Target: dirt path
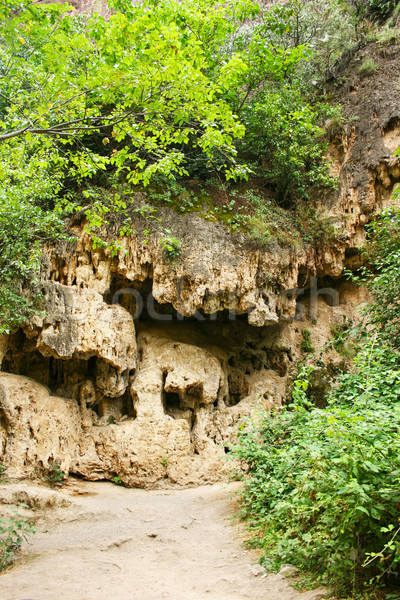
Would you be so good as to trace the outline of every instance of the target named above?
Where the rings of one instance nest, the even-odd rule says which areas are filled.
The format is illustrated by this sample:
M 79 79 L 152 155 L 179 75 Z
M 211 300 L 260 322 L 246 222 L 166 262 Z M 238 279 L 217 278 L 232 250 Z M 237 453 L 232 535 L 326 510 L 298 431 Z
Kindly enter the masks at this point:
M 148 491 L 121 488 L 106 482 L 95 483 L 79 482 L 61 492 L 71 503 L 68 507 L 52 509 L 46 519 L 39 522 L 38 530 L 27 549 L 27 556 L 14 568 L 0 576 L 0 599 L 5 600 L 202 600 L 316 600 L 323 597 L 320 591 L 301 593 L 293 589 L 283 575 L 263 576 L 257 565 L 257 557 L 244 549 L 240 541 L 238 529 L 230 523 L 233 506 L 226 487 L 221 484 L 194 489 Z

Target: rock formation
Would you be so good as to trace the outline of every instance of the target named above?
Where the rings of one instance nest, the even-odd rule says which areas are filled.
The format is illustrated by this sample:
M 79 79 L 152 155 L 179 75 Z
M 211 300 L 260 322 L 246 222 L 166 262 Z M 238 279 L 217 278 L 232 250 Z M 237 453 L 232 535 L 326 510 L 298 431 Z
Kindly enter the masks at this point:
M 341 188 L 329 198 L 320 201 L 325 213 L 335 219 L 340 235 L 323 248 L 282 246 L 277 243 L 263 249 L 252 245 L 243 233 L 232 233 L 224 224 L 207 222 L 195 213 L 179 216 L 169 208 L 158 209 L 160 218 L 182 243 L 182 255 L 173 262 L 162 252 L 156 230 L 146 241 L 142 232 L 147 226 L 143 218 L 135 217 L 135 231 L 123 240 L 116 256 L 108 248 L 94 248 L 83 231 L 83 222 L 77 218 L 70 228 L 77 238 L 76 245 L 63 244 L 48 249 L 43 270 L 44 314 L 8 338 L 0 338 L 0 459 L 11 475 L 20 476 L 60 463 L 62 470 L 91 479 L 118 478 L 128 486 L 192 485 L 221 479 L 224 467 L 223 458 L 234 440 L 234 426 L 241 416 L 253 414 L 260 408 L 278 408 L 286 398 L 288 381 L 296 373 L 296 363 L 306 357 L 305 330 L 313 347 L 319 349 L 332 334 L 332 328 L 352 318 L 365 295 L 344 279 L 344 267 L 358 264 L 357 246 L 365 239 L 365 226 L 376 212 L 389 203 L 394 185 L 400 181 L 400 162 L 393 152 L 400 144 L 400 111 L 392 84 L 394 72 L 400 71 L 397 51 L 383 59 L 378 48 L 370 49 L 383 64 L 379 92 L 376 80 L 359 78 L 355 55 L 346 66 L 349 76 L 339 95 L 349 122 L 345 131 L 333 133 L 330 151 L 333 171 L 341 177 Z M 331 361 L 336 365 L 342 358 L 332 350 Z M 145 198 L 138 194 L 135 200 L 139 205 Z

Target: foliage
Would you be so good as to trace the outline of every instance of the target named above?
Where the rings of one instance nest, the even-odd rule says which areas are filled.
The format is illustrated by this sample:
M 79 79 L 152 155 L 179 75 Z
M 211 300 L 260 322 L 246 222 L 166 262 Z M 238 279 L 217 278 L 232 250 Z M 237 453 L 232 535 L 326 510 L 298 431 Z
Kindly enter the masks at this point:
M 169 460 L 170 460 L 168 456 L 164 456 L 166 457 L 162 457 L 161 461 L 161 465 L 165 468 L 167 468 L 169 464 Z
M 335 239 L 337 235 L 337 230 L 332 223 L 332 217 L 326 215 L 321 208 L 315 205 L 315 201 L 305 200 L 297 203 L 294 212 L 294 216 L 297 227 L 301 234 L 302 240 L 304 244 L 308 244 L 319 245 Z
M 277 202 L 250 191 L 245 194 L 253 213 L 247 220 L 244 226 L 250 237 L 258 241 L 261 245 L 275 242 L 296 247 L 302 243 L 306 245 L 310 244 L 317 245 L 333 238 L 336 233 L 329 217 L 324 216 L 310 201 L 298 201 L 294 209 L 290 211 L 283 209 Z
M 254 537 L 252 541 L 263 549 L 263 562 L 267 568 L 276 569 L 288 562 L 310 573 L 313 578 L 332 587 L 337 595 L 371 593 L 379 587 L 395 585 L 400 573 L 400 525 L 398 509 L 400 502 L 400 375 L 399 342 L 400 304 L 398 296 L 399 272 L 399 216 L 396 210 L 383 215 L 371 226 L 369 242 L 363 254 L 369 261 L 369 266 L 357 279 L 366 282 L 373 296 L 365 311 L 365 322 L 355 327 L 346 322 L 334 331 L 332 346 L 341 351 L 348 343 L 347 330 L 350 336 L 352 363 L 350 370 L 343 370 L 337 378 L 336 384 L 326 398 L 326 408 L 316 408 L 310 392 L 315 374 L 321 366 L 311 358 L 302 365 L 292 389 L 292 402 L 279 413 L 263 414 L 240 425 L 238 443 L 233 453 L 241 460 L 245 487 L 242 499 L 242 515 L 247 518 Z
M 366 283 L 372 295 L 372 301 L 366 309 L 366 318 L 377 330 L 380 336 L 388 343 L 396 349 L 400 349 L 400 322 L 399 317 L 400 295 L 400 209 L 392 209 L 385 212 L 368 227 L 369 242 L 363 250 L 364 259 L 370 265 L 361 269 L 359 275 L 352 278 L 357 282 Z
M 354 354 L 354 346 L 352 338 L 356 338 L 355 332 L 353 329 L 354 325 L 353 320 L 343 316 L 343 323 L 333 325 L 331 329 L 332 337 L 332 346 L 336 352 L 345 358 L 351 358 Z
M 7 333 L 16 328 L 38 308 L 38 304 L 35 300 L 35 292 L 27 287 L 38 282 L 40 268 L 42 244 L 62 236 L 63 224 L 60 212 L 45 205 L 58 190 L 60 185 L 57 163 L 51 156 L 50 147 L 35 148 L 33 156 L 27 157 L 24 149 L 6 141 L 0 148 L 0 333 Z
M 327 119 L 334 118 L 340 121 L 340 111 L 324 102 L 315 100 L 315 91 L 304 85 L 304 80 L 310 81 L 312 76 L 304 70 L 318 51 L 313 52 L 312 42 L 325 33 L 324 20 L 335 33 L 339 29 L 334 24 L 333 2 L 315 3 L 315 7 L 323 5 L 324 19 L 315 16 L 309 5 L 314 3 L 305 3 L 308 13 L 302 9 L 303 3 L 292 0 L 284 5 L 278 2 L 264 11 L 258 19 L 236 30 L 229 45 L 221 50 L 223 57 L 239 56 L 247 67 L 239 76 L 237 90 L 231 90 L 224 96 L 234 112 L 238 114 L 246 130 L 245 136 L 236 143 L 239 156 L 245 164 L 249 164 L 256 175 L 262 178 L 274 190 L 277 200 L 282 206 L 291 207 L 301 198 L 308 198 L 311 188 L 332 187 L 336 183 L 329 174 L 328 165 L 324 155 L 326 146 L 322 125 Z
M 376 41 L 380 45 L 385 47 L 392 44 L 396 43 L 400 36 L 400 30 L 398 27 L 394 27 L 390 21 L 384 25 L 380 27 L 375 29 L 369 41 Z M 400 4 L 399 6 L 399 15 L 400 13 Z
M 214 46 L 215 55 L 210 62 L 210 68 L 218 79 L 226 64 L 236 63 L 235 85 L 222 91 L 221 96 L 246 128 L 244 137 L 236 140 L 235 146 L 237 150 L 236 168 L 249 166 L 276 190 L 277 199 L 284 205 L 290 197 L 293 204 L 298 197 L 306 197 L 310 187 L 331 187 L 335 183 L 329 175 L 324 153 L 326 147 L 321 126 L 327 118 L 335 117 L 340 120 L 339 111 L 322 102 L 308 102 L 304 94 L 303 76 L 304 65 L 308 64 L 313 56 L 311 41 L 322 34 L 314 19 L 312 27 L 306 18 L 299 17 L 300 4 L 292 1 L 289 6 L 278 4 L 252 19 L 243 22 L 237 21 L 231 25 L 228 36 L 220 47 Z M 209 162 L 197 154 L 189 142 L 185 148 L 189 173 L 193 177 L 208 178 L 213 172 Z M 324 14 L 330 28 L 335 32 L 339 29 L 333 22 L 333 2 L 324 2 Z M 215 152 L 215 170 L 216 174 L 230 162 L 223 153 Z M 307 36 L 304 31 L 315 26 L 315 31 Z M 297 42 L 290 40 L 293 35 L 297 36 Z M 299 33 L 300 22 L 304 33 Z M 317 23 L 322 23 L 324 19 L 319 18 Z
M 99 231 L 115 212 L 125 213 L 127 208 L 116 195 L 105 202 L 91 195 L 92 180 L 113 172 L 133 183 L 147 184 L 156 172 L 169 176 L 186 173 L 183 147 L 189 144 L 212 165 L 216 151 L 225 160 L 220 167 L 228 178 L 247 174 L 244 166 L 235 164 L 235 138 L 243 136 L 244 128 L 223 98 L 236 84 L 237 74 L 246 67 L 237 57 L 232 57 L 214 74 L 213 51 L 239 22 L 257 12 L 257 6 L 246 0 L 222 7 L 210 0 L 176 2 L 147 0 L 134 5 L 127 1 L 114 2 L 111 18 L 106 19 L 96 13 L 84 18 L 72 12 L 69 5 L 6 0 L 0 5 L 0 192 L 1 196 L 0 223 L 0 313 L 1 333 L 13 330 L 38 309 L 34 299 L 24 292 L 38 281 L 41 252 L 44 243 L 60 236 L 64 211 L 85 210 L 88 231 L 96 247 L 105 244 Z M 130 231 L 128 218 L 118 234 L 124 235 Z M 121 247 L 115 242 L 111 252 L 116 253 Z M 84 207 L 75 196 L 85 196 Z
M 279 0 L 274 2 L 273 10 L 268 10 L 264 18 L 275 23 L 275 28 L 271 28 L 266 34 L 271 44 L 291 49 L 301 46 L 308 47 L 307 60 L 301 60 L 296 67 L 296 76 L 304 89 L 311 90 L 323 83 L 324 79 L 334 73 L 334 66 L 344 52 L 350 50 L 356 44 L 356 32 L 351 11 L 347 5 L 339 0 L 309 0 L 305 2 L 298 0 L 289 0 L 283 4 Z
M 335 179 L 329 175 L 327 162 L 324 157 L 326 147 L 323 130 L 319 125 L 323 117 L 331 116 L 338 111 L 323 104 L 312 106 L 305 102 L 299 89 L 292 85 L 285 85 L 278 90 L 259 97 L 243 108 L 242 118 L 248 133 L 240 146 L 240 151 L 249 158 L 257 161 L 253 169 L 274 187 L 279 204 L 286 207 L 294 205 L 299 198 L 308 198 L 311 187 L 330 187 L 335 185 Z
M 23 541 L 27 539 L 27 536 L 35 533 L 35 528 L 31 525 L 29 523 L 26 518 L 21 517 L 17 511 L 14 511 L 14 516 L 8 517 L 0 516 L 0 571 L 4 569 L 12 563 L 21 548 Z
M 369 76 L 374 75 L 378 69 L 379 71 L 379 65 L 375 63 L 375 62 L 372 58 L 368 57 L 363 61 L 358 70 L 359 70 L 360 75 Z
M 136 5 L 121 0 L 114 3 L 115 10 L 108 20 L 95 13 L 90 18 L 82 19 L 69 13 L 70 7 L 57 4 L 32 4 L 28 1 L 16 4 L 14 0 L 8 0 L 2 4 L 0 15 L 0 35 L 4 66 L 3 97 L 0 125 L 3 130 L 0 140 L 22 137 L 28 146 L 36 136 L 55 138 L 69 159 L 69 176 L 90 177 L 99 169 L 114 165 L 119 169 L 128 169 L 128 180 L 147 183 L 154 172 L 183 172 L 184 156 L 178 148 L 189 140 L 211 159 L 216 146 L 234 157 L 233 137 L 243 135 L 243 128 L 219 95 L 236 84 L 236 72 L 245 66 L 233 58 L 219 72 L 218 81 L 209 76 L 209 50 L 201 41 L 215 31 L 213 45 L 227 35 L 231 27 L 227 12 L 234 12 L 244 19 L 256 8 L 246 0 L 235 3 L 235 9 L 223 9 L 210 0 L 202 0 L 195 11 L 192 0 L 181 2 L 146 0 Z
M 363 18 L 370 17 L 376 21 L 383 22 L 395 11 L 398 4 L 398 0 L 355 0 L 354 2 L 358 18 Z
M 309 353 L 314 351 L 314 347 L 312 346 L 311 339 L 311 334 L 309 330 L 308 329 L 304 329 L 302 333 L 302 335 L 301 350 L 305 353 Z
M 162 237 L 160 241 L 161 248 L 170 260 L 177 258 L 180 254 L 182 245 L 181 241 L 173 237 L 171 230 L 164 227 L 162 229 Z
M 44 469 L 44 476 L 46 481 L 52 485 L 59 485 L 65 482 L 68 476 L 68 474 L 64 472 L 61 468 L 61 464 L 59 460 L 55 460 L 50 466 Z
M 152 186 L 149 189 L 148 196 L 152 203 L 164 205 L 172 207 L 178 212 L 182 213 L 189 212 L 196 208 L 198 200 L 193 190 L 189 190 L 180 182 L 173 179 L 169 179 L 161 176 L 157 176 L 153 178 Z
M 363 375 L 353 381 L 350 374 L 344 377 L 326 409 L 312 408 L 306 394 L 308 383 L 307 373 L 302 373 L 295 383 L 294 403 L 279 415 L 263 415 L 255 428 L 242 423 L 236 454 L 246 466 L 245 490 L 243 498 L 243 515 L 248 518 L 257 544 L 264 549 L 263 564 L 270 569 L 276 569 L 287 562 L 312 572 L 318 581 L 332 586 L 337 594 L 345 594 L 390 579 L 400 563 L 400 539 L 393 533 L 400 531 L 398 514 L 400 465 L 398 428 L 400 424 L 399 395 L 400 365 L 389 376 L 386 361 L 376 364 L 377 381 L 388 376 L 384 399 L 376 396 L 376 390 Z M 352 402 L 347 404 L 340 399 L 344 390 Z M 366 370 L 368 355 L 364 355 L 364 362 L 359 361 L 358 366 Z M 379 560 L 370 560 L 379 555 Z

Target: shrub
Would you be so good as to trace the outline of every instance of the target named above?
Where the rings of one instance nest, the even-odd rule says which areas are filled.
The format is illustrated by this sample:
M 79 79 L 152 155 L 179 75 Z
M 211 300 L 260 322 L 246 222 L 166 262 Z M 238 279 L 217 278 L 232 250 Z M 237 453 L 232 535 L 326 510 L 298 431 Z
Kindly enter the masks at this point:
M 305 353 L 309 353 L 314 351 L 314 347 L 312 346 L 311 339 L 311 334 L 309 330 L 308 329 L 304 329 L 302 333 L 302 335 L 301 350 Z
M 171 230 L 164 227 L 162 229 L 162 236 L 160 242 L 161 248 L 164 253 L 168 259 L 173 260 L 177 258 L 181 254 L 182 242 L 173 236 Z
M 48 467 L 44 470 L 44 477 L 46 481 L 52 485 L 60 485 L 66 481 L 68 474 L 64 472 L 61 468 L 61 462 L 56 459 L 53 464 Z
M 268 569 L 276 569 L 288 562 L 311 574 L 314 579 L 330 586 L 337 595 L 371 593 L 380 587 L 398 584 L 400 573 L 400 358 L 400 310 L 399 291 L 400 265 L 400 216 L 398 211 L 392 211 L 380 217 L 370 228 L 369 242 L 363 254 L 370 264 L 357 280 L 366 282 L 373 296 L 365 311 L 365 321 L 358 329 L 346 323 L 335 331 L 331 346 L 341 349 L 346 343 L 346 329 L 352 336 L 352 348 L 357 350 L 350 370 L 341 372 L 334 388 L 326 395 L 326 408 L 316 408 L 312 401 L 313 374 L 320 365 L 309 360 L 301 368 L 292 389 L 292 402 L 279 413 L 261 413 L 256 421 L 244 421 L 239 427 L 238 443 L 232 454 L 242 461 L 242 474 L 245 484 L 242 500 L 242 511 L 254 535 L 253 542 L 263 549 L 263 562 Z
M 274 186 L 279 204 L 287 207 L 293 205 L 296 199 L 308 197 L 311 187 L 329 187 L 335 185 L 335 180 L 329 174 L 327 161 L 324 156 L 326 148 L 323 129 L 319 125 L 323 119 L 338 111 L 323 104 L 312 106 L 304 100 L 299 89 L 292 86 L 285 86 L 275 92 L 263 95 L 243 109 L 242 119 L 246 127 L 246 137 L 239 147 L 244 156 L 253 157 L 257 161 L 255 167 L 257 174 Z
M 366 58 L 362 63 L 358 69 L 361 76 L 370 76 L 376 73 L 379 69 L 379 65 L 375 63 L 375 61 L 371 58 Z
M 366 309 L 366 317 L 373 325 L 386 342 L 398 350 L 400 349 L 400 321 L 399 317 L 400 309 L 400 209 L 393 209 L 385 212 L 368 227 L 369 242 L 363 251 L 365 261 L 370 266 L 362 268 L 359 276 L 352 279 L 361 283 L 366 283 L 372 295 L 372 301 Z
M 14 561 L 21 548 L 23 541 L 27 539 L 28 535 L 34 534 L 36 530 L 25 518 L 21 517 L 17 511 L 15 511 L 13 516 L 7 518 L 7 517 L 0 516 L 0 570 L 4 569 Z
M 240 424 L 239 443 L 234 452 L 241 460 L 245 469 L 245 490 L 243 494 L 242 513 L 248 520 L 254 536 L 253 542 L 264 550 L 262 563 L 269 569 L 275 570 L 285 563 L 291 563 L 312 574 L 315 579 L 332 587 L 338 595 L 370 588 L 393 578 L 400 564 L 400 548 L 398 504 L 400 500 L 400 402 L 400 371 L 398 367 L 389 374 L 387 362 L 376 357 L 377 383 L 384 373 L 388 380 L 384 397 L 376 397 L 376 388 L 362 376 L 345 375 L 326 409 L 318 409 L 311 406 L 306 394 L 309 373 L 303 371 L 295 384 L 294 402 L 279 415 L 260 415 L 257 426 L 248 422 Z M 365 353 L 358 365 L 365 369 L 369 353 Z M 351 402 L 341 401 L 341 395 L 345 391 L 347 400 L 354 394 Z

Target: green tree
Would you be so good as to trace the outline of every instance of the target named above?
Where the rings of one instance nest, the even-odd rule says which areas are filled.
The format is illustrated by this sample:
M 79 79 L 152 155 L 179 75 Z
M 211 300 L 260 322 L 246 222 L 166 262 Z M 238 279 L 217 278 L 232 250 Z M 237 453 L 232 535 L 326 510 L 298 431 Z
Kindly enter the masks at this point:
M 300 199 L 308 199 L 312 188 L 331 187 L 336 184 L 334 178 L 329 175 L 328 164 L 324 155 L 327 148 L 324 131 L 321 126 L 323 117 L 338 116 L 338 110 L 324 103 L 312 104 L 307 102 L 296 84 L 287 83 L 272 91 L 258 94 L 243 108 L 242 117 L 247 133 L 245 139 L 239 143 L 240 152 L 254 165 L 254 171 L 273 187 L 278 203 L 287 208 L 293 207 Z
M 215 75 L 213 68 L 213 49 L 229 34 L 236 20 L 243 20 L 258 10 L 255 4 L 245 0 L 223 7 L 211 0 L 177 2 L 148 0 L 133 5 L 129 1 L 111 3 L 112 13 L 108 20 L 94 13 L 91 17 L 76 15 L 68 5 L 35 3 L 28 0 L 4 0 L 0 6 L 0 192 L 2 200 L 0 219 L 1 274 L 0 279 L 0 315 L 1 331 L 9 331 L 19 325 L 32 311 L 32 303 L 22 291 L 38 278 L 40 247 L 45 241 L 62 233 L 62 206 L 74 206 L 74 194 L 66 195 L 69 185 L 85 187 L 88 181 L 102 172 L 114 171 L 133 184 L 147 185 L 156 171 L 168 176 L 185 173 L 185 146 L 189 143 L 212 162 L 216 151 L 226 157 L 226 177 L 233 177 L 247 173 L 243 165 L 236 165 L 235 139 L 244 135 L 244 128 L 222 96 L 237 83 L 237 74 L 247 67 L 238 57 L 231 57 Z M 110 208 L 88 211 L 89 230 L 101 223 Z M 112 206 L 116 210 L 122 206 L 118 200 Z
M 27 144 L 37 135 L 54 138 L 69 161 L 69 169 L 81 176 L 87 176 L 109 164 L 129 170 L 128 178 L 134 182 L 148 182 L 153 172 L 183 172 L 184 157 L 179 148 L 190 139 L 210 158 L 215 147 L 223 148 L 232 159 L 235 155 L 234 138 L 243 135 L 244 129 L 221 97 L 221 90 L 228 89 L 236 83 L 234 73 L 246 67 L 233 57 L 220 71 L 218 81 L 209 76 L 209 51 L 197 31 L 205 38 L 205 8 L 208 12 L 207 33 L 214 32 L 214 44 L 229 32 L 227 11 L 208 0 L 197 3 L 203 10 L 190 14 L 194 4 L 189 0 L 182 3 L 147 0 L 136 5 L 126 2 L 115 3 L 118 10 L 107 20 L 96 14 L 87 19 L 74 16 L 68 6 L 53 4 L 17 3 L 10 0 L 2 4 L 0 13 L 1 81 L 2 104 L 0 113 L 1 141 L 21 136 Z M 254 6 L 242 0 L 234 8 L 244 17 Z M 102 136 L 102 151 L 93 151 L 93 136 Z
M 307 80 L 318 77 L 315 59 L 320 49 L 319 37 L 333 32 L 344 12 L 339 10 L 337 1 L 329 0 L 322 3 L 301 3 L 291 0 L 284 4 L 277 2 L 253 20 L 235 28 L 225 46 L 220 50 L 221 60 L 235 56 L 245 63 L 247 68 L 238 74 L 238 85 L 225 93 L 224 97 L 241 120 L 246 129 L 245 136 L 236 143 L 239 157 L 274 190 L 278 203 L 287 208 L 292 208 L 299 200 L 308 199 L 312 188 L 331 187 L 335 182 L 329 175 L 328 165 L 324 155 L 327 147 L 323 125 L 328 118 L 340 122 L 340 111 L 327 103 L 315 100 L 315 89 L 310 93 L 310 85 L 304 85 L 303 80 L 308 64 L 313 63 L 313 75 L 307 72 Z

